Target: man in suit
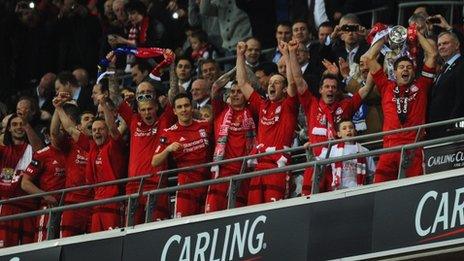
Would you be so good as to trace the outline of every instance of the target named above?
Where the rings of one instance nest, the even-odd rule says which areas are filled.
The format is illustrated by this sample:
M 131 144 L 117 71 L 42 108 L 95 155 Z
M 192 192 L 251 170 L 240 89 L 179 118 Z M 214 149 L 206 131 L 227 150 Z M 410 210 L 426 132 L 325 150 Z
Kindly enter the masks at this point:
M 445 31 L 439 34 L 437 43 L 438 47 L 438 53 L 445 63 L 443 65 L 440 72 L 436 78 L 429 97 L 428 110 L 428 122 L 435 122 L 450 119 L 462 117 L 464 116 L 464 88 L 462 88 L 462 84 L 464 81 L 464 59 L 461 55 L 460 50 L 460 45 L 457 35 L 449 31 Z M 445 127 L 441 126 L 439 127 L 429 129 L 427 136 L 430 139 L 446 136 L 448 131 L 453 127 L 449 126 Z
M 52 103 L 52 100 L 54 96 L 54 83 L 57 76 L 53 73 L 49 72 L 44 74 L 41 79 L 39 83 L 36 87 L 29 89 L 22 93 L 21 92 L 21 96 L 27 96 L 32 98 L 36 101 L 39 106 L 40 110 L 47 111 L 51 115 L 54 111 L 54 107 Z
M 321 24 L 318 29 L 318 40 L 311 41 L 309 47 L 309 53 L 311 58 L 310 61 L 310 67 L 312 71 L 320 75 L 324 72 L 325 68 L 322 63 L 323 60 L 326 59 L 330 61 L 334 61 L 335 60 L 334 56 L 330 47 L 324 44 L 327 37 L 333 32 L 334 28 L 333 24 L 327 21 Z
M 350 69 L 352 68 L 354 64 L 359 64 L 360 57 L 368 50 L 369 46 L 365 43 L 364 38 L 366 31 L 366 29 L 360 25 L 360 22 L 357 16 L 353 14 L 345 14 L 340 20 L 339 24 L 335 26 L 334 30 L 330 36 L 326 40 L 325 45 L 332 45 L 332 51 L 337 59 L 342 58 L 349 63 Z
M 312 69 L 310 65 L 310 58 L 312 59 L 309 54 L 309 50 L 308 50 L 307 46 L 300 42 L 299 41 L 298 46 L 298 47 L 296 51 L 296 55 L 297 61 L 300 66 L 301 71 L 303 75 L 303 77 L 307 83 L 312 94 L 317 96 L 318 98 L 319 96 L 319 84 L 320 76 L 321 76 L 318 72 L 312 71 Z
M 55 90 L 59 90 L 61 86 L 66 86 L 64 87 L 69 88 L 72 93 L 72 99 L 76 101 L 81 111 L 96 111 L 91 97 L 92 93 L 90 88 L 85 88 L 81 87 L 75 77 L 72 73 L 67 71 L 62 71 L 64 72 L 59 73 L 55 82 Z

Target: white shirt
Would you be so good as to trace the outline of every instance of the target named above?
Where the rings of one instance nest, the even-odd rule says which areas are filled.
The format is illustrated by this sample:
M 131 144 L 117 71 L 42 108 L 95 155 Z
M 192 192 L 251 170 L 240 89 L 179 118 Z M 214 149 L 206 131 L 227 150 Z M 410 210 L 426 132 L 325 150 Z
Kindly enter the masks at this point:
M 210 97 L 205 98 L 203 101 L 202 101 L 198 103 L 197 101 L 197 109 L 203 108 L 208 103 L 210 99 Z
M 315 24 L 315 25 L 317 29 L 320 25 L 320 24 L 329 20 L 327 14 L 326 15 L 326 10 L 324 0 L 307 0 L 308 6 L 309 8 L 311 1 L 314 1 L 314 10 L 313 12 Z
M 447 61 L 446 60 L 446 64 L 448 64 L 448 66 L 453 64 L 461 55 L 462 54 L 458 53 L 453 56 Z
M 345 48 L 347 52 L 347 59 L 349 63 L 349 65 L 353 64 L 354 62 L 354 58 L 359 48 L 359 44 L 358 46 L 351 50 L 351 51 L 346 48 Z
M 184 89 L 186 92 L 187 90 L 190 85 L 191 80 L 190 80 L 186 82 L 185 82 L 182 84 L 180 84 Z
M 309 64 L 310 63 L 307 63 L 302 66 L 301 67 L 301 72 L 304 73 Z
M 77 87 L 79 88 L 73 89 L 73 100 L 76 100 L 77 101 L 81 91 L 82 87 L 81 86 Z

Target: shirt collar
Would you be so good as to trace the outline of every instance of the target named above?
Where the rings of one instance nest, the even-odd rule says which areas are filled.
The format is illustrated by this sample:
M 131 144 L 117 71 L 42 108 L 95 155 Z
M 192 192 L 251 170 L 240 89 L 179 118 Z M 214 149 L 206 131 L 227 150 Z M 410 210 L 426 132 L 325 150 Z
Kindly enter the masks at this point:
M 458 53 L 456 54 L 449 59 L 446 63 L 449 65 L 453 64 L 461 55 L 462 54 Z
M 304 73 L 309 64 L 308 62 L 306 63 L 302 66 L 301 67 L 301 72 Z
M 79 87 L 73 90 L 73 99 L 77 101 L 81 91 L 82 87 L 80 85 Z

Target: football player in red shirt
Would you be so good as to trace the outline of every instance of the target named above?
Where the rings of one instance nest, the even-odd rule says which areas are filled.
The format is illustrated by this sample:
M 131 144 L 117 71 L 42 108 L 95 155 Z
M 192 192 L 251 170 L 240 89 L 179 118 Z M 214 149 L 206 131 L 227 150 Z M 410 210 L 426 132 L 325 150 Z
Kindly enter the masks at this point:
M 224 77 L 221 77 L 218 81 L 213 84 L 212 100 L 213 112 L 215 116 L 214 121 L 214 138 L 216 141 L 213 157 L 213 161 L 217 161 L 244 156 L 248 155 L 256 144 L 256 129 L 252 111 L 246 105 L 245 97 L 237 85 L 237 82 L 233 82 L 229 92 L 230 105 L 223 101 L 223 96 L 218 94 L 218 82 Z M 223 183 L 209 186 L 206 200 L 205 211 L 209 212 L 227 209 L 227 198 L 229 183 Z M 242 164 L 241 160 L 226 164 L 212 167 L 213 178 L 226 177 L 240 173 Z M 241 180 L 236 200 L 236 207 L 247 206 L 248 188 L 248 180 Z
M 160 139 L 160 145 L 156 148 L 155 153 L 152 159 L 152 165 L 156 167 L 161 166 L 166 163 L 167 158 L 171 155 L 178 168 L 186 167 L 210 162 L 210 131 L 211 127 L 209 122 L 197 120 L 193 119 L 193 108 L 191 102 L 191 98 L 185 93 L 180 93 L 174 97 L 173 102 L 174 107 L 173 110 L 179 121 L 169 128 L 164 130 Z M 202 213 L 204 210 L 204 204 L 207 188 L 201 186 L 200 188 L 181 190 L 176 193 L 175 212 L 175 217 L 180 217 Z M 178 185 L 182 185 L 205 180 L 210 178 L 210 173 L 208 168 L 198 168 L 185 172 L 178 172 Z
M 119 107 L 119 113 L 129 126 L 130 134 L 130 151 L 128 171 L 128 176 L 132 177 L 150 174 L 155 174 L 159 169 L 152 166 L 151 161 L 154 151 L 158 145 L 161 131 L 171 126 L 176 120 L 175 116 L 169 104 L 159 118 L 157 115 L 158 105 L 156 101 L 156 94 L 153 86 L 147 82 L 143 82 L 139 84 L 140 88 L 146 88 L 152 90 L 150 93 L 137 96 L 138 113 L 134 113 L 127 102 L 123 101 Z M 168 194 L 163 194 L 156 197 L 156 206 L 153 215 L 153 220 L 159 220 L 169 218 Z M 144 182 L 143 191 L 150 191 L 167 185 L 167 177 L 163 177 L 161 184 L 158 175 L 152 175 L 154 176 Z M 146 197 L 140 197 L 134 218 L 136 225 L 144 222 L 146 203 Z M 136 181 L 134 182 L 128 182 L 126 186 L 126 194 L 132 194 L 138 192 L 140 182 Z
M 32 160 L 26 170 L 21 182 L 21 188 L 26 192 L 30 194 L 34 194 L 57 190 L 61 189 L 65 187 L 65 154 L 57 147 L 57 143 L 52 137 L 50 145 L 34 153 Z M 47 239 L 47 226 L 49 218 L 49 215 L 44 214 L 36 217 L 36 227 L 35 241 L 40 242 Z M 43 196 L 42 200 L 40 204 L 40 209 L 57 206 L 60 201 L 60 194 L 51 195 Z M 53 237 L 56 238 L 57 234 Z M 59 224 L 53 224 L 57 226 Z
M 271 77 L 267 91 L 269 100 L 263 99 L 253 88 L 248 81 L 246 71 L 244 54 L 248 48 L 244 42 L 237 43 L 237 78 L 238 84 L 245 98 L 250 104 L 250 108 L 254 114 L 259 116 L 258 131 L 256 153 L 270 152 L 287 148 L 291 146 L 294 136 L 296 125 L 299 104 L 296 94 L 296 89 L 294 83 L 287 84 L 287 80 L 283 75 L 277 74 Z M 248 199 L 248 205 L 256 204 L 280 200 L 284 198 L 287 192 L 288 178 L 288 173 L 274 173 L 276 174 L 255 177 L 251 179 L 250 183 Z M 268 156 L 258 158 L 255 170 L 261 170 L 277 168 L 287 165 L 290 159 L 289 155 L 285 153 L 279 153 Z M 287 68 L 287 75 L 289 75 L 290 68 Z
M 26 120 L 14 112 L 9 118 L 6 125 L 3 143 L 0 147 L 0 193 L 1 199 L 7 199 L 25 195 L 24 191 L 22 191 L 20 187 L 22 175 L 22 171 L 26 169 L 32 158 L 33 148 L 29 143 L 29 138 L 33 130 Z M 25 219 L 15 220 L 0 222 L 0 247 L 6 247 L 33 242 L 34 236 L 34 232 L 35 218 L 27 218 Z M 0 216 L 6 216 L 31 211 L 38 208 L 34 200 L 24 200 L 0 205 Z
M 123 177 L 126 172 L 126 164 L 127 160 L 124 153 L 125 147 L 120 133 L 116 125 L 114 115 L 107 104 L 105 95 L 101 95 L 98 99 L 100 104 L 103 108 L 105 119 L 97 118 L 92 125 L 92 136 L 95 143 L 90 150 L 86 170 L 86 180 L 88 184 L 92 184 L 115 180 Z M 106 230 L 121 226 L 121 203 L 111 203 L 94 207 L 91 220 L 91 225 L 90 232 L 96 232 Z M 103 186 L 94 188 L 94 199 L 96 200 L 114 197 L 120 194 L 119 185 L 111 185 L 109 186 Z
M 343 119 L 349 119 L 354 115 L 362 103 L 362 99 L 366 97 L 372 88 L 372 80 L 368 79 L 366 85 L 362 88 L 351 98 L 345 98 L 341 100 L 336 100 L 336 95 L 339 90 L 338 76 L 329 74 L 322 76 L 319 92 L 322 98 L 318 98 L 311 93 L 306 82 L 303 77 L 297 60 L 298 42 L 293 40 L 288 43 L 289 57 L 289 61 L 293 78 L 297 87 L 299 100 L 305 113 L 308 124 L 308 131 L 309 143 L 316 143 L 325 141 L 336 138 L 336 125 Z M 311 189 L 313 172 L 313 168 L 307 168 L 304 173 L 304 178 L 302 192 L 303 196 L 311 194 Z M 320 185 L 320 190 L 325 191 L 329 188 L 331 183 L 323 179 Z M 312 149 L 313 155 L 319 156 L 323 147 L 319 146 Z M 328 175 L 325 177 L 329 178 L 332 176 Z
M 59 146 L 66 156 L 65 173 L 66 171 L 65 186 L 67 188 L 81 186 L 86 184 L 84 173 L 88 159 L 88 153 L 90 149 L 91 124 L 94 118 L 93 114 L 89 112 L 84 112 L 80 114 L 77 106 L 66 101 L 70 98 L 57 96 L 53 101 L 55 108 L 55 112 L 52 118 L 50 130 L 52 139 L 59 141 Z M 60 237 L 67 237 L 87 233 L 89 227 L 91 212 L 91 208 L 80 208 L 82 209 L 68 210 L 63 212 L 60 226 Z M 93 199 L 92 190 L 79 190 L 71 192 L 65 194 L 65 205 L 75 204 L 89 201 Z M 60 129 L 60 124 L 66 133 L 66 136 Z
M 376 60 L 377 56 L 386 40 L 381 39 L 373 45 L 366 55 L 362 57 L 367 64 L 381 96 L 381 102 L 384 115 L 383 131 L 387 131 L 424 124 L 426 112 L 428 92 L 433 83 L 437 55 L 437 51 L 423 35 L 418 30 L 417 33 L 419 43 L 423 49 L 425 54 L 425 61 L 422 69 L 421 76 L 415 79 L 414 65 L 411 59 L 407 57 L 401 57 L 396 60 L 394 64 L 394 72 L 396 81 L 389 80 Z M 380 155 L 376 171 L 374 175 L 374 183 L 397 179 L 398 175 L 400 156 L 401 152 L 395 152 Z M 407 151 L 408 163 L 406 167 L 406 177 L 423 175 L 422 162 L 423 160 L 422 149 L 418 149 Z M 416 142 L 416 136 L 421 137 L 423 133 L 417 135 L 416 131 L 411 131 L 390 135 L 384 136 L 383 141 L 384 148 Z

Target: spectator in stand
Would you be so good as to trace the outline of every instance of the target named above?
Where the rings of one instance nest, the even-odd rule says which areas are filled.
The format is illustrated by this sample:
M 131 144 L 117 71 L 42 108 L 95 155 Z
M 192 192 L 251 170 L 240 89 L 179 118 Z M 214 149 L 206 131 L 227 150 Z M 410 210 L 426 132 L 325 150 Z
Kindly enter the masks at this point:
M 464 81 L 463 67 L 464 69 L 464 59 L 460 51 L 460 43 L 456 34 L 446 31 L 439 34 L 438 41 L 438 51 L 440 58 L 445 62 L 435 80 L 429 96 L 428 113 L 427 118 L 428 122 L 434 122 L 463 117 L 464 115 L 464 93 L 462 89 L 462 84 Z M 430 139 L 451 135 L 448 129 L 453 130 L 453 126 L 441 126 L 429 129 L 427 137 Z
M 301 47 L 294 41 L 289 42 L 289 58 L 292 75 L 295 81 L 297 88 L 301 105 L 306 115 L 306 119 L 308 123 L 308 131 L 307 135 L 310 143 L 316 143 L 334 139 L 336 134 L 336 125 L 343 118 L 351 118 L 360 106 L 362 101 L 370 91 L 372 87 L 371 82 L 362 88 L 354 95 L 352 99 L 346 98 L 342 100 L 337 100 L 336 93 L 339 89 L 338 76 L 329 74 L 324 75 L 320 82 L 319 89 L 320 99 L 309 90 L 310 88 L 304 79 L 298 62 L 297 53 L 297 48 Z M 306 168 L 304 175 L 304 180 L 302 194 L 307 195 L 311 194 L 311 188 L 313 172 L 313 168 Z M 321 154 L 322 146 L 312 148 L 313 155 L 317 156 Z M 320 185 L 323 191 L 324 185 L 324 181 Z
M 247 45 L 247 49 L 245 53 L 245 63 L 250 67 L 253 72 L 255 72 L 257 65 L 258 67 L 260 63 L 261 49 L 261 44 L 257 38 L 252 37 L 244 41 Z
M 320 24 L 318 31 L 318 40 L 311 42 L 309 48 L 310 65 L 310 69 L 312 72 L 320 77 L 325 69 L 321 62 L 325 59 L 331 61 L 335 61 L 335 58 L 330 48 L 327 48 L 324 43 L 327 37 L 332 33 L 334 29 L 333 24 L 327 21 Z
M 187 49 L 186 53 L 196 65 L 199 61 L 203 59 L 213 59 L 217 57 L 217 52 L 214 46 L 209 43 L 208 41 L 208 37 L 204 31 L 200 31 L 196 32 L 193 32 L 189 39 L 190 44 L 191 48 Z
M 226 1 L 204 0 L 200 0 L 200 15 L 213 16 L 218 17 L 219 29 L 222 39 L 222 48 L 226 50 L 226 56 L 232 54 L 237 42 L 248 37 L 252 36 L 250 21 L 246 13 L 238 8 L 235 0 Z
M 219 65 L 215 60 L 211 59 L 207 59 L 203 61 L 199 64 L 200 70 L 200 77 L 198 78 L 202 78 L 208 81 L 209 85 L 210 85 L 218 79 L 221 73 L 220 70 Z
M 397 59 L 394 64 L 394 69 L 396 81 L 388 80 L 386 75 L 383 71 L 381 66 L 377 63 L 376 58 L 386 39 L 381 39 L 373 45 L 363 59 L 367 64 L 382 98 L 382 106 L 384 113 L 384 120 L 383 131 L 386 131 L 419 125 L 425 123 L 428 92 L 433 83 L 437 52 L 425 37 L 417 30 L 418 41 L 425 53 L 425 63 L 420 77 L 414 80 L 414 69 L 413 62 L 407 57 L 402 57 Z M 415 149 L 404 152 L 407 159 L 407 165 L 403 166 L 399 166 L 400 160 L 400 152 L 389 153 L 380 155 L 374 178 L 375 183 L 397 179 L 397 175 L 399 167 L 404 167 L 407 177 L 417 176 L 423 174 L 422 163 L 422 149 Z M 390 135 L 383 137 L 383 143 L 384 147 L 391 147 L 416 142 L 419 135 L 414 131 L 410 131 L 397 134 Z
M 177 168 L 187 167 L 204 163 L 210 162 L 210 157 L 209 152 L 211 127 L 209 122 L 205 121 L 200 121 L 193 119 L 193 108 L 190 97 L 184 93 L 180 93 L 173 98 L 174 112 L 178 119 L 178 122 L 162 132 L 160 140 L 160 145 L 156 148 L 155 153 L 152 159 L 152 165 L 155 167 L 163 166 L 169 157 L 171 156 Z M 200 188 L 181 190 L 176 193 L 174 217 L 182 217 L 204 212 L 204 205 L 207 187 L 200 187 Z M 194 169 L 187 172 L 178 172 L 178 185 L 182 185 L 205 180 L 210 178 L 210 173 L 208 169 L 204 167 Z
M 71 89 L 72 93 L 71 98 L 76 101 L 79 107 L 83 111 L 93 111 L 95 110 L 91 96 L 91 92 L 90 88 L 84 88 L 80 86 L 77 80 L 74 75 L 66 71 L 62 71 L 64 72 L 59 73 L 55 82 L 55 89 L 59 89 L 63 87 Z
M 274 75 L 278 73 L 277 65 L 274 63 L 268 62 L 264 62 L 259 65 L 256 68 L 255 72 L 255 76 L 257 77 L 260 87 L 260 91 L 259 91 L 262 96 L 265 97 L 267 92 L 267 89 L 269 85 L 270 78 Z
M 65 154 L 60 148 L 58 141 L 53 138 L 52 137 L 50 145 L 34 153 L 30 164 L 26 169 L 21 182 L 21 187 L 27 194 L 35 194 L 62 189 L 65 187 L 65 168 L 66 160 Z M 35 217 L 35 242 L 41 242 L 49 239 L 47 236 L 47 231 L 49 220 L 49 214 L 44 214 Z M 41 210 L 61 205 L 61 194 L 43 196 L 40 202 L 39 207 Z M 58 227 L 59 219 L 50 220 L 50 225 L 54 227 Z M 56 234 L 52 237 L 57 239 L 59 230 L 55 230 Z
M 213 114 L 212 107 L 212 106 L 208 104 L 204 106 L 199 110 L 200 117 L 201 115 L 200 119 L 205 120 L 211 123 Z
M 328 16 L 328 12 L 326 10 L 327 3 L 332 1 L 318 0 L 289 0 L 291 8 L 291 14 L 294 20 L 298 19 L 303 21 L 307 21 L 308 27 L 308 33 L 315 35 L 318 27 L 323 23 L 329 20 Z
M 192 76 L 193 64 L 191 60 L 187 57 L 179 57 L 176 64 L 175 71 L 175 76 L 177 77 L 179 86 L 182 86 L 184 92 L 185 92 L 189 94 L 191 93 L 193 81 Z
M 326 37 L 326 46 L 331 46 L 332 52 L 336 59 L 340 58 L 340 57 L 347 61 L 350 67 L 350 71 L 354 72 L 359 70 L 353 68 L 358 66 L 360 58 L 369 48 L 364 39 L 366 35 L 367 31 L 364 27 L 360 25 L 360 22 L 357 16 L 353 14 L 345 14 L 340 20 L 339 24 L 335 26 L 334 30 L 330 36 Z
M 0 195 L 2 200 L 22 196 L 26 194 L 20 188 L 22 173 L 31 161 L 33 151 L 33 147 L 37 147 L 37 144 L 29 143 L 28 139 L 33 131 L 24 116 L 21 117 L 14 112 L 8 119 L 5 129 L 3 143 L 0 147 L 0 166 L 1 170 L 0 181 Z M 20 244 L 33 243 L 34 235 L 35 218 L 30 218 L 0 222 L 0 248 L 13 246 Z M 34 200 L 25 200 L 3 205 L 0 209 L 0 216 L 7 216 L 35 210 L 37 207 Z
M 93 113 L 87 112 L 79 113 L 79 109 L 76 104 L 69 103 L 69 97 L 61 97 L 59 96 L 54 99 L 55 112 L 52 118 L 50 129 L 52 140 L 59 140 L 59 146 L 64 153 L 66 158 L 65 171 L 66 175 L 65 186 L 67 188 L 82 186 L 86 184 L 84 172 L 88 161 L 88 155 L 90 148 L 91 130 L 94 117 Z M 66 237 L 83 234 L 88 232 L 91 215 L 91 208 L 82 208 L 79 209 L 64 211 L 62 215 L 60 227 L 60 237 Z M 66 193 L 64 200 L 65 205 L 81 203 L 92 200 L 93 196 L 91 190 L 79 190 Z M 61 125 L 66 133 L 60 132 Z
M 165 29 L 163 25 L 155 19 L 147 15 L 147 8 L 143 2 L 137 0 L 133 0 L 125 4 L 124 8 L 131 26 L 127 38 L 121 36 L 115 35 L 111 38 L 109 40 L 110 45 L 114 46 L 119 45 L 143 47 L 150 46 L 164 47 L 166 44 L 163 39 L 165 33 Z
M 292 23 L 292 40 L 296 40 L 300 43 L 304 44 L 308 49 L 310 45 L 310 36 L 307 23 L 306 22 L 301 20 L 298 20 Z
M 198 79 L 193 82 L 192 87 L 191 93 L 192 95 L 192 104 L 194 108 L 194 109 L 199 110 L 205 106 L 211 104 L 210 94 L 210 90 L 207 81 L 203 79 Z
M 78 68 L 74 70 L 73 69 L 72 73 L 76 79 L 80 87 L 87 89 L 89 88 L 89 76 L 87 71 L 83 68 Z
M 100 95 L 98 99 L 99 105 L 103 106 L 105 119 L 96 118 L 92 125 L 92 136 L 95 143 L 90 149 L 85 174 L 87 184 L 94 184 L 118 179 L 124 177 L 126 173 L 126 159 L 124 143 L 116 125 L 114 115 L 107 104 L 106 97 Z M 119 227 L 121 224 L 121 207 L 120 203 L 112 203 L 108 204 L 95 206 L 92 215 L 90 232 L 95 232 L 107 230 Z M 110 186 L 98 187 L 94 188 L 94 200 L 109 198 L 117 196 L 121 194 L 118 184 Z
M 298 41 L 298 48 L 296 51 L 296 55 L 297 61 L 300 67 L 300 71 L 301 71 L 305 80 L 308 84 L 309 88 L 313 95 L 318 96 L 319 96 L 319 91 L 317 87 L 319 83 L 321 77 L 316 70 L 314 72 L 310 65 L 311 59 L 308 48 L 302 43 Z
M 238 86 L 236 81 L 232 82 L 229 92 L 230 104 L 225 103 L 221 94 L 222 85 L 230 80 L 230 74 L 226 74 L 213 84 L 213 90 L 211 94 L 214 113 L 214 138 L 216 141 L 213 157 L 213 161 L 218 161 L 248 155 L 256 144 L 256 125 L 253 119 L 253 114 L 246 102 L 245 97 Z M 223 183 L 209 186 L 206 201 L 205 212 L 210 212 L 227 209 L 227 202 L 229 183 Z M 212 166 L 213 179 L 234 175 L 242 172 L 240 160 L 229 164 Z M 241 180 L 236 197 L 236 207 L 245 206 L 247 205 L 248 190 L 249 180 Z
M 364 101 L 367 106 L 367 111 L 362 113 L 365 117 L 364 118 L 364 124 L 367 126 L 358 126 L 363 123 L 361 122 L 352 121 L 355 125 L 357 133 L 368 134 L 382 132 L 383 116 L 383 112 L 381 106 L 381 99 L 380 94 L 375 84 L 373 88 Z M 350 71 L 348 63 L 344 59 L 339 59 L 340 73 L 343 79 L 346 84 L 345 91 L 353 95 L 357 92 L 363 87 L 367 84 L 367 80 L 369 76 L 369 69 L 366 64 L 361 60 L 359 64 L 360 68 L 359 78 L 350 77 Z
M 249 107 L 255 116 L 259 116 L 259 123 L 257 129 L 257 145 L 252 152 L 258 153 L 269 152 L 289 148 L 292 143 L 295 130 L 299 104 L 296 95 L 296 91 L 290 77 L 288 79 L 290 84 L 287 84 L 287 80 L 284 76 L 277 74 L 271 77 L 268 89 L 268 100 L 261 98 L 248 81 L 248 77 L 246 72 L 245 55 L 247 45 L 243 42 L 239 42 L 237 46 L 237 77 L 238 85 L 246 100 L 250 103 Z M 288 178 L 288 173 L 281 173 L 251 178 L 248 197 L 248 205 L 252 205 L 267 202 L 280 200 L 285 198 Z M 271 155 L 258 158 L 255 170 L 262 170 L 276 168 L 287 165 L 291 158 L 285 153 L 278 153 Z M 281 48 L 281 52 L 284 60 L 288 58 L 287 51 Z M 287 76 L 291 70 L 287 67 Z
M 54 109 L 52 102 L 53 97 L 55 92 L 54 89 L 54 83 L 56 79 L 56 75 L 50 72 L 43 75 L 38 85 L 34 88 L 30 89 L 23 93 L 23 96 L 28 96 L 34 99 L 39 106 L 40 110 L 46 111 L 51 114 L 53 113 Z
M 329 171 L 330 173 L 327 177 L 327 181 L 325 185 L 325 191 L 337 190 L 347 188 L 352 188 L 368 184 L 366 183 L 373 174 L 375 170 L 375 164 L 372 157 L 362 157 L 354 159 L 337 162 L 332 163 Z M 350 155 L 369 151 L 358 142 L 350 142 L 340 142 L 332 146 L 329 154 L 327 148 L 323 148 L 318 158 L 322 159 L 338 157 Z M 351 120 L 342 120 L 337 125 L 337 137 L 344 139 L 351 138 L 356 136 L 356 130 L 354 124 Z
M 275 51 L 272 58 L 272 62 L 277 64 L 280 59 L 282 55 L 279 50 L 278 46 L 281 41 L 288 42 L 291 40 L 292 36 L 292 27 L 291 23 L 287 21 L 283 21 L 278 23 L 275 30 L 275 34 L 276 44 Z

